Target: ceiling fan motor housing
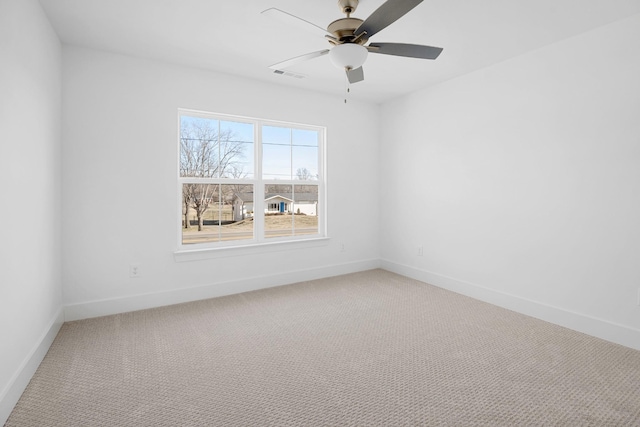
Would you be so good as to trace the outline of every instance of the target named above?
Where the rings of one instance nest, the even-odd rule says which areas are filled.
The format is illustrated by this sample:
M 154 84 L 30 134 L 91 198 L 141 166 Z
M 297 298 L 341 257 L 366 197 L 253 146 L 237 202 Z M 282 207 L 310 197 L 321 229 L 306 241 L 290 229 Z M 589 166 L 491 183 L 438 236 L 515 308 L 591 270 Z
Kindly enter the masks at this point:
M 357 34 L 354 34 L 355 30 L 362 24 L 363 20 L 356 18 L 342 18 L 332 22 L 327 28 L 327 31 L 332 34 L 341 43 L 345 43 L 354 42 L 360 44 L 364 44 L 367 40 L 366 38 L 362 37 L 356 40 L 355 41 Z
M 366 34 L 355 34 L 355 30 L 363 23 L 363 20 L 357 18 L 353 18 L 349 15 L 354 12 L 357 7 L 359 0 L 338 0 L 338 4 L 343 13 L 347 14 L 347 17 L 336 20 L 329 24 L 326 30 L 335 37 L 335 40 L 331 40 L 331 44 L 354 43 L 364 45 L 367 41 Z

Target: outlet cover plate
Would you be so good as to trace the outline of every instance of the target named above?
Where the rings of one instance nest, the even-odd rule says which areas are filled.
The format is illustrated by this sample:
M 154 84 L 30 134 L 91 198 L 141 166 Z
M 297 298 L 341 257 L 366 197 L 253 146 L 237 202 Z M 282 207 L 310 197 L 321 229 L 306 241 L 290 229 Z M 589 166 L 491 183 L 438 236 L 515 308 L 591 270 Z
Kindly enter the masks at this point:
M 134 263 L 136 264 L 130 264 L 129 269 L 129 276 L 132 278 L 139 278 L 141 275 L 141 269 L 140 264 Z

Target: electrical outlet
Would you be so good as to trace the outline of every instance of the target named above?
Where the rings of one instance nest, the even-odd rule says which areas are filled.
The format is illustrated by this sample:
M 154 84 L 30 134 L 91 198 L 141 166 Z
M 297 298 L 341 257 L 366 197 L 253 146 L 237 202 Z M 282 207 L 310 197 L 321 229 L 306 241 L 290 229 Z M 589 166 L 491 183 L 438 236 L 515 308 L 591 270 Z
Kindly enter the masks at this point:
M 344 243 L 341 243 L 340 246 L 340 252 L 346 252 L 346 248 Z
M 640 288 L 638 288 L 637 297 L 637 305 L 640 306 Z
M 417 255 L 419 256 L 423 256 L 423 246 L 421 245 L 422 246 L 418 246 L 417 251 Z
M 137 278 L 141 276 L 141 269 L 140 264 L 130 264 L 129 270 L 129 274 L 131 278 Z

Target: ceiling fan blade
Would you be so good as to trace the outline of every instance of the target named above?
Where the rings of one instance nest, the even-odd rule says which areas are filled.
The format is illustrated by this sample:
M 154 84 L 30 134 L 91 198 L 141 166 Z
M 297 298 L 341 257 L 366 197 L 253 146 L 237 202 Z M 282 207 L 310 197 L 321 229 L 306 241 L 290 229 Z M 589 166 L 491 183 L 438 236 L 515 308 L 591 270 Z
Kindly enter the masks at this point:
M 347 69 L 346 72 L 349 83 L 353 84 L 364 80 L 364 74 L 363 69 L 364 68 L 361 67 L 354 69 Z
M 376 10 L 356 29 L 354 34 L 358 35 L 365 31 L 367 39 L 371 37 L 375 34 L 394 22 L 403 16 L 423 1 L 424 0 L 388 0 Z
M 443 48 L 421 45 L 397 43 L 372 43 L 366 47 L 369 52 L 374 53 L 391 55 L 425 59 L 436 59 L 443 50 Z
M 292 66 L 327 54 L 331 50 L 327 49 L 322 50 L 306 54 L 289 59 L 269 66 L 270 69 L 278 70 Z
M 294 15 L 276 8 L 270 8 L 260 12 L 264 15 L 277 20 L 288 25 L 294 26 L 322 37 L 326 35 L 332 36 L 325 29 Z

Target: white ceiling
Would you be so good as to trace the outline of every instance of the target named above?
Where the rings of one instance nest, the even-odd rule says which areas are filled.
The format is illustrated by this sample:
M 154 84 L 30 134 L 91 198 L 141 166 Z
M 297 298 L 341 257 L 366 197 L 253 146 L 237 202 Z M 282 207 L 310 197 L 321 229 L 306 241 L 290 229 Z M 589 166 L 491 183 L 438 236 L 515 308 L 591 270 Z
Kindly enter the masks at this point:
M 294 27 L 288 27 L 259 13 L 270 7 L 276 7 L 324 27 L 343 16 L 334 0 L 40 0 L 63 43 L 98 49 L 218 71 L 274 83 L 295 86 L 342 96 L 345 90 L 344 72 L 332 66 L 327 55 L 289 69 L 307 77 L 299 79 L 274 74 L 267 66 L 295 56 L 330 47 L 324 39 Z M 378 103 L 473 71 L 629 16 L 640 13 L 640 0 L 426 0 L 409 13 L 373 37 L 371 42 L 399 42 L 431 45 L 445 48 L 440 57 L 434 61 L 370 54 L 365 65 L 365 81 L 351 86 L 351 98 Z M 385 0 L 360 0 L 360 4 L 353 16 L 364 19 L 382 4 Z

